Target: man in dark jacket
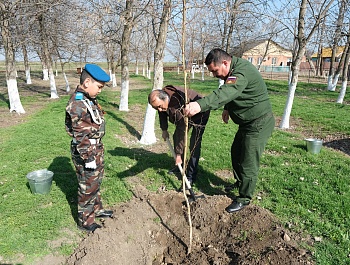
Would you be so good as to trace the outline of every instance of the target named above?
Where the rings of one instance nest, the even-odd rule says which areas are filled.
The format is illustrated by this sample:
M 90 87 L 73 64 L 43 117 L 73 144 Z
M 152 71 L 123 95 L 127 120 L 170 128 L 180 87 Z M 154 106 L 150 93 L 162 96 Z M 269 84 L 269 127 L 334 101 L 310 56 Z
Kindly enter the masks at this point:
M 205 62 L 210 72 L 216 77 L 225 81 L 224 84 L 207 96 L 194 102 L 190 102 L 185 109 L 185 114 L 189 116 L 196 115 L 201 112 L 219 108 L 225 106 L 221 117 L 226 124 L 230 117 L 239 127 L 231 147 L 231 157 L 234 174 L 239 192 L 239 196 L 226 209 L 227 212 L 232 213 L 240 210 L 250 203 L 256 186 L 260 162 L 260 158 L 275 126 L 275 122 L 270 101 L 268 95 L 267 88 L 262 77 L 256 67 L 246 60 L 232 56 L 220 49 L 213 49 L 207 56 Z
M 162 137 L 165 141 L 169 137 L 168 128 L 168 121 L 176 125 L 173 135 L 174 149 L 176 156 L 175 165 L 184 163 L 183 162 L 185 129 L 185 124 L 183 112 L 185 104 L 185 96 L 184 89 L 180 87 L 176 87 L 169 85 L 160 90 L 153 90 L 149 95 L 148 99 L 149 103 L 154 109 L 158 110 L 160 125 L 161 130 L 162 128 Z M 211 111 L 205 111 L 207 112 L 200 113 L 190 118 L 188 124 L 188 129 L 192 128 L 189 150 L 190 150 L 190 155 L 187 167 L 186 168 L 186 175 L 191 185 L 196 181 L 198 169 L 198 164 L 200 156 L 202 137 Z M 192 90 L 188 90 L 188 98 L 190 102 L 202 98 L 198 93 Z

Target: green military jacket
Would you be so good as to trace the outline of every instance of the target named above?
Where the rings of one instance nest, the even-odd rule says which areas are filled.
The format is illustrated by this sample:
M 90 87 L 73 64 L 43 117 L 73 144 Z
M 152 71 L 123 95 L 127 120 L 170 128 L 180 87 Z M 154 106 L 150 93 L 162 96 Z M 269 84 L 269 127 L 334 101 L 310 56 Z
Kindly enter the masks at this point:
M 201 112 L 213 109 L 217 109 L 223 106 L 228 111 L 231 118 L 236 124 L 244 124 L 256 119 L 269 112 L 272 112 L 271 104 L 269 99 L 266 85 L 260 73 L 255 66 L 246 60 L 239 58 L 233 56 L 230 67 L 230 74 L 226 79 L 224 84 L 207 96 L 197 101 L 201 108 Z

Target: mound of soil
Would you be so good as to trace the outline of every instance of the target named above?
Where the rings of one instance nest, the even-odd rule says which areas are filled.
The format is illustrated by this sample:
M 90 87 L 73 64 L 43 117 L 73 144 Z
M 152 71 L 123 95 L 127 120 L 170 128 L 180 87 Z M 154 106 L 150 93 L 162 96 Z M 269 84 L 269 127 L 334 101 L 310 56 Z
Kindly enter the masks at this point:
M 67 264 L 82 265 L 95 264 L 147 264 L 158 265 L 173 264 L 210 265 L 247 264 L 251 265 L 258 264 L 313 264 L 311 254 L 299 246 L 302 241 L 310 244 L 310 242 L 286 230 L 274 217 L 270 212 L 252 204 L 234 214 L 230 214 L 225 211 L 225 207 L 231 203 L 231 199 L 223 195 L 207 196 L 190 203 L 190 208 L 192 231 L 190 231 L 187 205 L 183 193 L 174 191 L 163 191 L 156 193 L 152 193 L 137 184 L 134 188 L 134 198 L 130 201 L 115 208 L 115 218 L 102 220 L 103 228 L 87 235 L 76 250 L 67 260 Z M 192 232 L 192 241 L 190 237 L 190 232 Z

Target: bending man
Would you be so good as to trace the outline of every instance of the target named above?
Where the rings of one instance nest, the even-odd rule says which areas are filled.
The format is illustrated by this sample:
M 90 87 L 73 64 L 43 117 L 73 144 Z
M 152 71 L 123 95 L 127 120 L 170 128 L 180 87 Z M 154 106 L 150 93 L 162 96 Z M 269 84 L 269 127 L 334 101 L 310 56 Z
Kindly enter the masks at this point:
M 168 121 L 176 125 L 173 135 L 174 149 L 176 156 L 175 165 L 183 163 L 185 129 L 185 124 L 183 111 L 185 104 L 185 96 L 184 89 L 180 87 L 176 87 L 169 85 L 160 90 L 153 90 L 149 95 L 148 99 L 149 103 L 154 109 L 158 110 L 160 125 L 161 130 L 162 128 L 162 137 L 165 141 L 169 137 L 168 128 Z M 192 128 L 192 131 L 190 141 L 190 155 L 188 164 L 186 168 L 186 175 L 191 185 L 196 181 L 198 169 L 198 164 L 200 156 L 202 138 L 207 122 L 209 118 L 210 112 L 206 111 L 207 112 L 200 113 L 190 118 L 188 124 L 188 129 Z M 201 96 L 196 92 L 192 90 L 188 90 L 188 97 L 191 102 L 201 98 Z

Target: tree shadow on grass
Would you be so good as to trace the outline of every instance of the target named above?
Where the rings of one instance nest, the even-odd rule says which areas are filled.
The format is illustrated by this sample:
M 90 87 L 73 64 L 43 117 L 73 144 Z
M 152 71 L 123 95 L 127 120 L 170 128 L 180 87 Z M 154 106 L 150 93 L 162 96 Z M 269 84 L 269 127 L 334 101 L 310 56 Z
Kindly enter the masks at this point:
M 350 155 L 350 138 L 344 138 L 342 139 L 337 139 L 324 143 L 324 146 L 337 150 L 346 154 L 346 155 Z
M 141 139 L 141 135 L 135 128 L 125 121 L 117 116 L 114 112 L 109 111 L 105 112 L 114 119 L 126 127 L 126 128 L 131 135 L 134 136 L 139 140 Z
M 78 183 L 76 175 L 75 170 L 70 163 L 71 159 L 67 157 L 56 157 L 50 165 L 48 169 L 54 173 L 53 180 L 65 195 L 68 203 L 70 207 L 71 213 L 76 223 L 77 223 L 77 214 L 78 210 L 77 201 L 77 197 Z
M 163 179 L 170 183 L 171 187 L 175 189 L 179 189 L 182 185 L 180 180 L 175 180 L 173 176 L 168 174 L 168 170 L 174 167 L 174 162 L 173 158 L 166 153 L 155 153 L 142 148 L 132 148 L 116 147 L 115 149 L 107 151 L 113 156 L 126 157 L 136 161 L 134 165 L 126 170 L 118 173 L 119 178 L 125 178 L 138 175 L 146 170 L 151 168 L 163 177 Z M 228 183 L 209 171 L 206 171 L 199 165 L 198 180 L 194 186 L 194 189 L 200 190 L 204 193 L 210 195 L 229 195 L 224 192 L 222 187 L 228 185 Z M 178 179 L 182 179 L 180 175 Z

